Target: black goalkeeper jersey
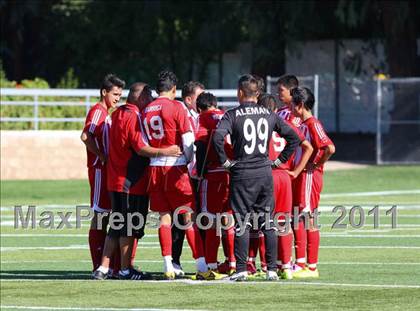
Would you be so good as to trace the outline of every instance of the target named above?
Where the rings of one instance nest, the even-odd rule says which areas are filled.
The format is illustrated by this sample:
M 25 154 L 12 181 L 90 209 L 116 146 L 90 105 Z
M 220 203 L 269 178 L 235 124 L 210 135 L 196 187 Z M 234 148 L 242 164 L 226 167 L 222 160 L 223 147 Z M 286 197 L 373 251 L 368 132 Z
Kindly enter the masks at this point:
M 272 132 L 275 131 L 287 141 L 286 147 L 278 157 L 283 164 L 287 161 L 301 141 L 297 135 L 279 116 L 265 108 L 258 105 L 252 102 L 246 102 L 235 108 L 226 111 L 217 128 L 214 134 L 213 141 L 214 147 L 222 163 L 226 162 L 227 158 L 224 148 L 224 136 L 230 134 L 234 152 L 234 159 L 230 159 L 238 162 L 231 168 L 232 177 L 238 177 L 245 178 L 250 175 L 255 177 L 265 175 L 267 171 L 264 168 L 270 167 L 271 163 L 268 157 L 269 143 L 272 136 Z

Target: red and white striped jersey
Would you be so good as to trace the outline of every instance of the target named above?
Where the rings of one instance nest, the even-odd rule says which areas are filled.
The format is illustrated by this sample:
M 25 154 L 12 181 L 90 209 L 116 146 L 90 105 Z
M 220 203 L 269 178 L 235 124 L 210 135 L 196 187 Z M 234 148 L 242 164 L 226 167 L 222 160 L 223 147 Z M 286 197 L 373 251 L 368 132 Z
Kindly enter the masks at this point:
M 99 103 L 92 106 L 87 115 L 83 132 L 88 132 L 93 135 L 96 144 L 99 150 L 107 156 L 109 151 L 109 132 L 111 125 L 111 119 L 106 108 L 105 108 Z M 87 167 L 102 167 L 103 165 L 97 156 L 86 148 L 87 152 Z
M 324 151 L 323 148 L 329 145 L 333 145 L 333 143 L 326 133 L 320 121 L 314 117 L 310 117 L 310 118 L 304 121 L 299 128 L 306 140 L 310 142 L 314 150 L 308 162 L 309 163 L 317 163 L 322 156 Z M 295 163 L 301 159 L 302 153 L 302 149 L 299 147 L 296 152 Z M 323 166 L 317 168 L 321 171 L 323 171 Z

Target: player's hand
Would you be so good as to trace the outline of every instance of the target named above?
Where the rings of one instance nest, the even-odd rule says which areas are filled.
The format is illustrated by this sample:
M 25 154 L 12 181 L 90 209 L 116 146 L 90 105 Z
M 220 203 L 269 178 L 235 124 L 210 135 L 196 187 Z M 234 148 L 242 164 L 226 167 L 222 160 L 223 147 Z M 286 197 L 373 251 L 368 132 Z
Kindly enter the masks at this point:
M 310 172 L 311 172 L 317 169 L 319 167 L 314 163 L 307 163 L 306 168 L 305 166 L 305 170 L 309 171 Z
M 293 179 L 297 178 L 298 174 L 294 171 L 292 171 L 286 170 L 287 174 Z
M 182 152 L 179 146 L 175 145 L 173 145 L 169 147 L 163 149 L 163 152 L 165 156 L 173 156 L 178 157 L 182 155 Z
M 233 161 L 227 160 L 222 164 L 225 170 L 230 171 L 233 166 L 237 163 L 237 161 Z

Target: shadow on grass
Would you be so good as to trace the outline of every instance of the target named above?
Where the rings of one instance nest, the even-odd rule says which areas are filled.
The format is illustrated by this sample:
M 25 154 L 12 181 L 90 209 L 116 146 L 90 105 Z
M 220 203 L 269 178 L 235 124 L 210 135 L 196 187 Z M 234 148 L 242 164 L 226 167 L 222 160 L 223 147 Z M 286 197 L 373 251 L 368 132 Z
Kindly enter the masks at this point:
M 88 271 L 83 271 L 77 270 L 73 271 L 69 270 L 64 271 L 62 270 L 2 270 L 0 273 L 0 280 L 91 280 L 92 272 Z M 153 272 L 145 271 L 152 275 L 152 280 L 165 280 L 162 272 Z M 186 279 L 190 279 L 194 274 L 188 274 L 181 278 Z

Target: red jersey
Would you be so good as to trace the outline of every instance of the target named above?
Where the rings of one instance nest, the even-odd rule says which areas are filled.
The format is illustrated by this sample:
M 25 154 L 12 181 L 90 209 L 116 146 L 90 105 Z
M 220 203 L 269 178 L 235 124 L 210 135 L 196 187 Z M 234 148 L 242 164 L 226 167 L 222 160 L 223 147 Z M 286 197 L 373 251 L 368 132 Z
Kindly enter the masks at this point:
M 99 103 L 92 106 L 87 115 L 83 132 L 88 132 L 93 135 L 93 137 L 98 148 L 103 154 L 108 155 L 109 130 L 111 125 L 111 119 L 106 108 L 105 108 Z M 86 149 L 87 151 L 87 167 L 95 167 L 99 168 L 103 166 L 98 156 Z
M 110 131 L 110 140 L 109 157 L 107 165 L 108 180 L 107 185 L 109 191 L 122 192 L 140 195 L 146 194 L 147 183 L 147 179 L 146 169 L 149 163 L 149 159 L 138 155 L 137 152 L 147 145 L 147 143 L 141 131 L 139 111 L 137 106 L 129 103 L 125 104 L 112 113 L 112 121 L 113 125 Z
M 186 107 L 181 103 L 175 100 L 171 100 L 165 97 L 158 97 L 158 98 L 146 106 L 142 113 L 142 123 L 149 142 L 150 146 L 157 148 L 165 148 L 176 144 L 182 148 L 182 135 L 188 132 L 193 132 L 188 117 Z M 150 166 L 168 166 L 187 165 L 186 160 L 184 156 L 178 157 L 156 157 L 151 159 Z
M 299 117 L 294 116 L 290 109 L 286 106 L 285 106 L 281 108 L 277 113 L 283 120 L 288 121 L 297 127 L 298 127 L 301 125 L 302 121 Z
M 333 145 L 333 143 L 326 133 L 320 121 L 313 116 L 303 122 L 299 128 L 306 140 L 310 142 L 314 150 L 308 162 L 309 163 L 317 163 L 322 156 L 324 151 L 321 149 L 329 145 Z M 299 161 L 302 154 L 301 148 L 298 148 L 296 154 L 296 158 L 295 156 L 296 161 Z M 318 168 L 322 173 L 323 169 L 323 165 Z
M 213 133 L 214 133 L 221 118 L 223 117 L 224 113 L 221 109 L 216 109 L 214 110 L 208 110 L 200 113 L 199 118 L 199 125 L 198 130 L 196 134 L 196 139 L 205 143 L 207 147 L 206 158 L 206 164 L 207 172 L 225 171 L 220 162 L 217 154 L 214 149 L 212 142 Z M 231 145 L 230 145 L 225 138 L 225 151 L 228 157 L 232 159 L 233 157 L 233 150 Z
M 284 138 L 280 137 L 280 136 L 277 132 L 273 132 L 272 137 L 269 144 L 269 159 L 273 161 L 276 160 L 285 147 L 287 142 Z M 294 160 L 296 152 L 294 152 L 287 162 L 281 165 L 278 169 L 292 170 L 294 167 Z M 299 137 L 302 142 L 305 138 L 303 135 L 296 126 L 295 126 L 290 122 L 286 120 L 285 120 L 288 125 L 293 129 L 294 129 L 296 133 Z

